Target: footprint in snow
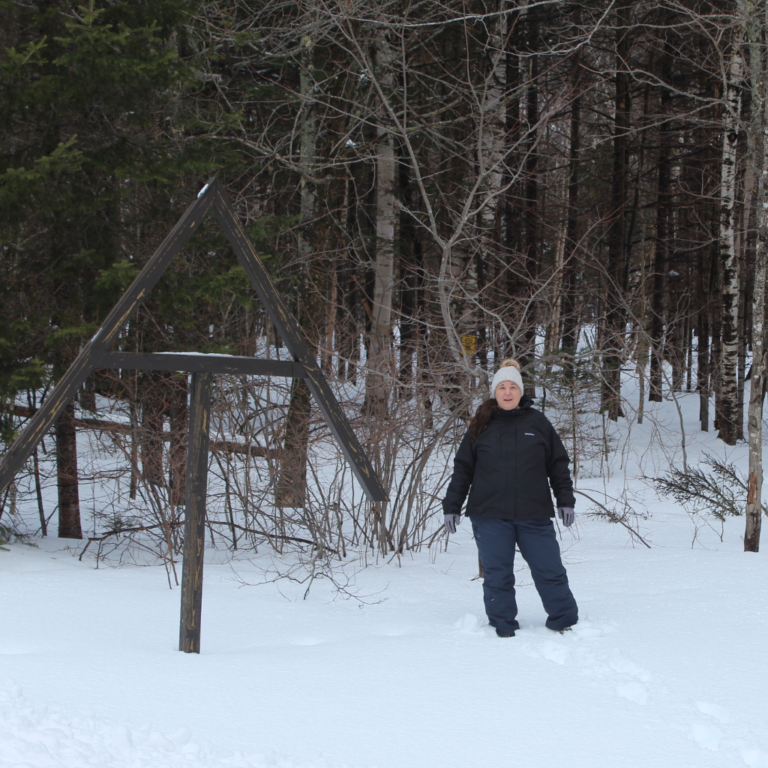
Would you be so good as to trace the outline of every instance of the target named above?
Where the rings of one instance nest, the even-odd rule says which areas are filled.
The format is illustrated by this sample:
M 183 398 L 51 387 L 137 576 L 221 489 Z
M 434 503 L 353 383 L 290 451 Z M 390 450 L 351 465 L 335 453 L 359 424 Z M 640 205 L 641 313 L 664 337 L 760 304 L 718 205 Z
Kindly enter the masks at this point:
M 487 628 L 487 622 L 482 621 L 475 615 L 467 613 L 458 621 L 454 625 L 454 629 L 463 634 L 485 634 L 484 630 Z
M 648 688 L 644 684 L 634 681 L 619 683 L 616 687 L 616 691 L 619 696 L 637 704 L 644 705 L 648 702 L 649 696 Z
M 544 643 L 539 650 L 541 657 L 560 665 L 564 665 L 570 651 L 569 647 L 564 643 L 550 640 Z
M 707 720 L 700 719 L 691 723 L 689 735 L 700 748 L 715 752 L 719 751 L 722 741 L 741 743 L 740 754 L 745 764 L 751 768 L 768 768 L 768 752 L 754 745 L 746 746 L 738 733 L 738 724 L 726 708 L 716 703 L 708 701 L 698 701 L 693 704 L 700 714 L 706 716 Z M 725 726 L 724 730 L 719 726 Z
M 698 746 L 702 748 L 713 752 L 718 751 L 723 734 L 720 728 L 711 722 L 698 721 L 700 722 L 694 722 L 691 726 L 691 736 Z
M 526 643 L 522 648 L 530 656 L 547 660 L 562 666 L 567 664 L 576 666 L 583 674 L 602 680 L 612 685 L 617 695 L 635 704 L 644 705 L 648 703 L 650 696 L 649 684 L 652 678 L 651 673 L 630 659 L 626 658 L 616 649 L 609 651 L 591 642 L 617 631 L 612 625 L 583 620 L 571 630 L 561 635 L 555 635 L 543 628 L 534 628 L 532 633 L 525 632 L 533 642 Z
M 725 708 L 715 703 L 704 701 L 696 701 L 695 705 L 699 712 L 713 718 L 722 724 L 728 724 L 733 722 L 730 712 Z
M 610 667 L 617 673 L 630 676 L 644 683 L 650 682 L 651 678 L 650 672 L 641 667 L 634 662 L 621 655 L 617 652 L 610 662 Z

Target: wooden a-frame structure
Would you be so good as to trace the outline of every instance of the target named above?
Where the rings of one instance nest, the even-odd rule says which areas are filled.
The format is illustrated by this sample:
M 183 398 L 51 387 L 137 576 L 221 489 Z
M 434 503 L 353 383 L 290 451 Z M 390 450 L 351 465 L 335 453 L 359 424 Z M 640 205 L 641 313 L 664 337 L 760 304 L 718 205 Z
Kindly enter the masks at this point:
M 387 502 L 387 495 L 309 348 L 298 324 L 283 302 L 238 219 L 222 186 L 215 177 L 200 192 L 121 298 L 11 446 L 0 464 L 0 494 L 5 489 L 88 377 L 95 369 L 129 369 L 178 371 L 192 374 L 190 398 L 180 639 L 180 651 L 199 653 L 208 454 L 211 378 L 214 373 L 279 376 L 304 379 L 326 422 L 369 499 L 376 502 Z M 183 248 L 211 209 L 275 327 L 293 358 L 293 362 L 211 354 L 183 353 L 144 354 L 111 352 L 110 347 L 175 257 Z

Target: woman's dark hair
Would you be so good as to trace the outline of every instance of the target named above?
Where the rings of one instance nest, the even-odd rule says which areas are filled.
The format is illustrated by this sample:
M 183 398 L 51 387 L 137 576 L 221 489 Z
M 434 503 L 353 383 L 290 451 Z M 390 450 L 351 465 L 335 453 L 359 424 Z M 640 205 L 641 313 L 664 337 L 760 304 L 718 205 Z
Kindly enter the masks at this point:
M 470 422 L 468 430 L 472 441 L 477 440 L 487 427 L 492 417 L 494 411 L 498 406 L 497 402 L 495 398 L 488 398 L 479 406 L 474 416 Z

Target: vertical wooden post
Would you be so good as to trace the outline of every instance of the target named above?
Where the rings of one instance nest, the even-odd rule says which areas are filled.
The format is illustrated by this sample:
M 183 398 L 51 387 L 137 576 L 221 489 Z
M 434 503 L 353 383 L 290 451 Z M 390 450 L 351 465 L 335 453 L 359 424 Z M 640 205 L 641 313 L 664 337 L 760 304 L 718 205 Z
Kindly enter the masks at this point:
M 188 653 L 200 653 L 200 643 L 205 529 L 211 388 L 212 374 L 206 373 L 192 373 L 187 458 L 186 496 L 182 582 L 181 613 L 179 650 Z

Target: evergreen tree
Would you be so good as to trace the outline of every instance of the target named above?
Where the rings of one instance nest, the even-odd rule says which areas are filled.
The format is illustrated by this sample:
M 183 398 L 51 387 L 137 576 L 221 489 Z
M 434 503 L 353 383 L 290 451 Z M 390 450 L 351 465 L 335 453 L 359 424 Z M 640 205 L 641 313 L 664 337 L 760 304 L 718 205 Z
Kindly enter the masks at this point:
M 34 392 L 61 375 L 148 256 L 179 214 L 173 199 L 186 200 L 211 169 L 214 154 L 205 149 L 205 134 L 190 125 L 188 103 L 197 86 L 190 64 L 180 55 L 192 6 L 182 0 L 107 3 L 91 0 L 85 7 L 66 2 L 25 4 L 7 1 L 0 6 L 2 56 L 0 78 L 0 239 L 2 243 L 0 293 L 0 397 L 7 405 L 23 390 Z M 61 415 L 56 431 L 59 481 L 60 536 L 80 537 L 73 406 Z M 181 329 L 195 293 L 210 294 L 219 272 L 230 272 L 232 263 L 218 263 L 204 279 L 180 277 L 187 274 L 183 265 L 165 280 L 154 305 L 174 317 Z M 6 417 L 3 438 L 12 438 L 11 421 Z M 232 279 L 240 285 L 243 277 L 235 272 Z

